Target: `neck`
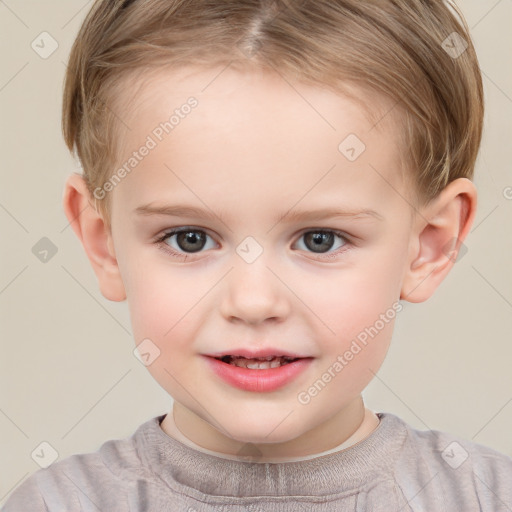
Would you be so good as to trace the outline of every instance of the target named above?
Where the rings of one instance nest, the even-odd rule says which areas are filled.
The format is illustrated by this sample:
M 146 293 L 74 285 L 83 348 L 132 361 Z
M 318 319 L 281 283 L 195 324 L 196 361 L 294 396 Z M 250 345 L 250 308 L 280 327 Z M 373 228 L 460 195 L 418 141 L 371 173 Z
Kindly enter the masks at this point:
M 360 396 L 331 418 L 296 438 L 281 443 L 249 443 L 227 437 L 214 427 L 178 402 L 174 402 L 173 412 L 175 425 L 186 438 L 202 448 L 221 454 L 232 456 L 239 456 L 248 452 L 257 454 L 259 462 L 290 458 L 305 457 L 333 449 L 341 445 L 346 448 L 360 441 L 369 435 L 379 423 L 377 416 L 371 411 L 365 408 Z M 160 426 L 167 434 L 172 436 L 170 423 L 173 419 L 169 413 Z

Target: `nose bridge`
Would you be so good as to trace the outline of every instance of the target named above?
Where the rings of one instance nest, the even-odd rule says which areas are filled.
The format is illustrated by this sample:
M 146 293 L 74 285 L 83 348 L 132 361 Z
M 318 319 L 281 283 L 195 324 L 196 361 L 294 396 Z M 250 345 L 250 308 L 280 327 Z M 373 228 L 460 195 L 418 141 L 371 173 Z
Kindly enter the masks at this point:
M 221 301 L 221 312 L 225 318 L 232 321 L 236 319 L 249 323 L 259 323 L 268 319 L 281 320 L 289 313 L 289 298 L 286 293 L 286 288 L 268 267 L 270 263 L 264 251 L 254 261 L 244 259 L 243 255 L 235 254 L 233 267 L 227 276 Z M 243 242 L 240 247 L 244 248 Z

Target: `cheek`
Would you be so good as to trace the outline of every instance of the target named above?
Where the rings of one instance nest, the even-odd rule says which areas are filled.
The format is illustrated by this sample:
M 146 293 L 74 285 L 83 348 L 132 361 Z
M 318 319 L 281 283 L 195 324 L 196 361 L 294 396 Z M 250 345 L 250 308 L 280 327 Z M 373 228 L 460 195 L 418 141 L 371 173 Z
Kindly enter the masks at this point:
M 199 313 L 199 300 L 205 293 L 204 286 L 189 277 L 185 278 L 175 271 L 171 274 L 167 269 L 153 265 L 151 270 L 130 277 L 132 296 L 128 298 L 133 335 L 136 346 L 144 340 L 151 340 L 152 350 L 159 354 L 147 368 L 152 377 L 169 393 L 176 397 L 180 396 L 180 387 L 177 383 L 190 379 L 190 375 L 183 373 L 191 370 L 187 365 L 191 353 L 198 326 L 197 317 Z
M 154 263 L 145 266 L 143 270 L 134 265 L 135 270 L 128 273 L 130 282 L 128 300 L 131 318 L 135 339 L 154 338 L 156 343 L 164 346 L 170 344 L 173 339 L 181 340 L 183 334 L 192 328 L 191 323 L 194 318 L 194 308 L 208 290 L 206 279 L 195 279 L 189 274 L 167 266 Z
M 332 380 L 334 384 L 329 386 L 331 397 L 342 396 L 355 396 L 373 379 L 385 359 L 391 340 L 396 314 L 396 310 L 390 306 L 381 317 L 363 312 L 357 317 L 346 318 L 347 322 L 336 324 L 337 334 L 325 339 L 323 343 L 323 359 L 319 367 L 319 371 L 322 375 L 316 376 L 322 380 L 329 377 L 323 374 L 336 375 Z
M 309 280 L 309 285 L 303 289 L 305 301 L 321 320 L 318 324 L 325 356 L 323 364 L 339 377 L 334 379 L 345 389 L 355 392 L 371 380 L 385 358 L 391 340 L 395 319 L 402 307 L 399 301 L 401 263 L 393 250 L 382 247 L 381 251 L 374 252 L 358 259 L 357 264 L 330 273 L 329 279 L 321 279 Z M 398 246 L 395 251 L 400 250 Z
M 389 316 L 393 318 L 392 304 L 399 299 L 400 279 L 398 268 L 391 265 L 368 265 L 354 266 L 350 268 L 340 268 L 338 272 L 330 272 L 328 277 L 308 280 L 308 286 L 298 293 L 308 307 L 315 312 L 324 325 L 323 329 L 327 338 L 346 339 L 357 335 L 359 331 L 375 323 L 381 315 L 389 312 Z

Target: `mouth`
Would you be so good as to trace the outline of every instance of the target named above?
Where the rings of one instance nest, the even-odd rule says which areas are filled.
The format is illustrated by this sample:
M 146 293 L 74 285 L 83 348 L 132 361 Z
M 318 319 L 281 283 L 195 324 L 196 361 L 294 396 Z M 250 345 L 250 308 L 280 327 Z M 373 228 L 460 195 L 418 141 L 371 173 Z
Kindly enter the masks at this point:
M 247 350 L 244 356 L 239 354 L 244 350 L 240 349 L 234 355 L 223 353 L 211 354 L 207 356 L 203 356 L 208 363 L 210 368 L 218 377 L 231 386 L 250 392 L 270 392 L 275 391 L 291 383 L 311 367 L 314 357 L 304 357 L 289 353 L 283 354 L 276 350 L 265 350 L 266 353 L 251 353 Z
M 227 355 L 220 357 L 213 357 L 216 359 L 228 365 L 255 370 L 264 370 L 284 366 L 304 358 L 296 357 L 296 358 L 284 356 L 270 356 L 258 358 L 247 358 L 242 356 L 232 355 Z

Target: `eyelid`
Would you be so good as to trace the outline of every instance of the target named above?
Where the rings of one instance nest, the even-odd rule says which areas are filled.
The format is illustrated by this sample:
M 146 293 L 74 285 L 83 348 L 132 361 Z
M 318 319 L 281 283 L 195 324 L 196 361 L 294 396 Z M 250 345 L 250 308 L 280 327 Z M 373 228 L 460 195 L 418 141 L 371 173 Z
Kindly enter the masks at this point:
M 314 227 L 310 227 L 302 229 L 298 232 L 300 236 L 301 235 L 311 232 L 328 232 L 333 233 L 348 240 L 353 236 L 351 235 L 350 235 L 344 231 L 337 228 L 331 227 L 333 228 L 327 227 L 318 227 L 312 226 Z
M 153 238 L 153 242 L 161 241 L 169 236 L 183 232 L 190 231 L 194 231 L 203 232 L 211 238 L 215 240 L 215 236 L 212 235 L 209 229 L 204 228 L 196 226 L 191 226 L 182 225 L 166 229 L 157 235 Z

